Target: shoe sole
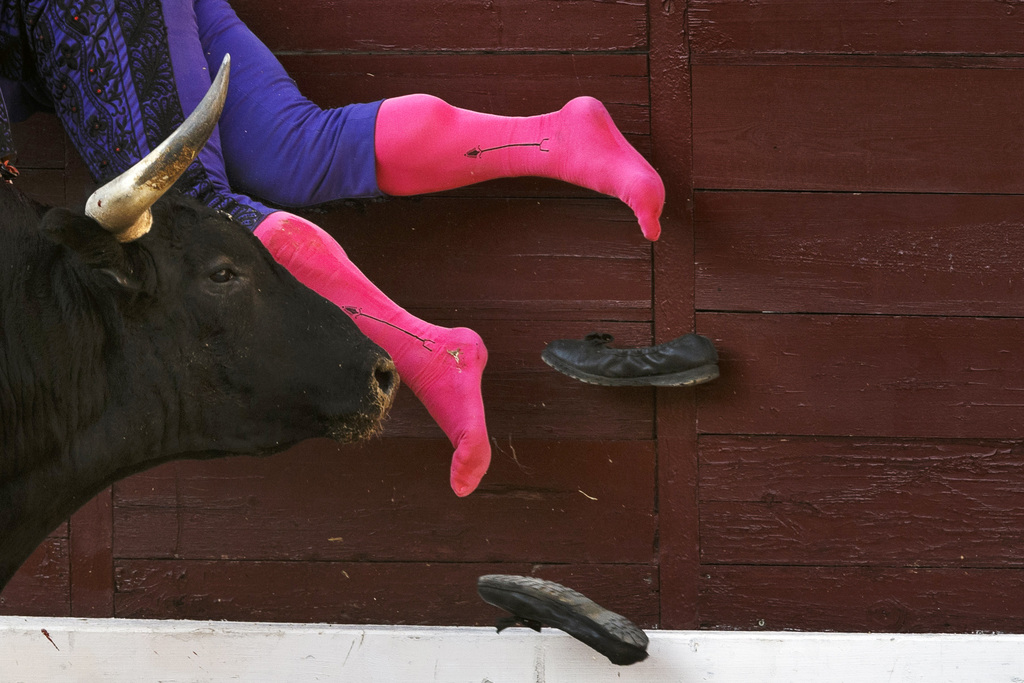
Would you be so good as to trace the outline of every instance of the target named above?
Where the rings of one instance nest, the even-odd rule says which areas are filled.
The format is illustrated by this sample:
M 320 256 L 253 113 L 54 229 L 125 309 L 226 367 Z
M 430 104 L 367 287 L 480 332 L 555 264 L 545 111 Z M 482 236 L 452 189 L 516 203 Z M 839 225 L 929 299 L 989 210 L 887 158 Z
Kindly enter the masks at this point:
M 647 656 L 648 637 L 641 629 L 624 617 L 601 607 L 582 594 L 559 584 L 531 577 L 511 575 L 485 575 L 478 578 L 478 592 L 484 601 L 512 613 L 519 621 L 534 622 L 560 629 L 607 657 L 613 664 L 627 665 L 644 660 Z
M 616 378 L 590 374 L 566 364 L 556 357 L 548 353 L 546 348 L 541 354 L 542 360 L 555 370 L 585 383 L 606 386 L 692 386 L 709 382 L 719 377 L 719 369 L 717 364 L 708 364 L 684 371 L 670 374 L 623 378 Z

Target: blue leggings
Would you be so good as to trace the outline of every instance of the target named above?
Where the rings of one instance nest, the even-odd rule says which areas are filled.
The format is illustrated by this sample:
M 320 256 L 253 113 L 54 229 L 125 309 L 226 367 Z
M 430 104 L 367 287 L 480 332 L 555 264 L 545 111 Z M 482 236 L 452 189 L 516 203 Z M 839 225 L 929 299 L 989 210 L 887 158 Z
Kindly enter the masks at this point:
M 375 174 L 374 129 L 380 102 L 323 110 L 304 97 L 266 46 L 247 29 L 225 0 L 101 0 L 85 5 L 96 12 L 91 15 L 72 7 L 74 0 L 22 0 L 27 38 L 42 88 L 96 180 L 105 180 L 117 175 L 162 141 L 200 101 L 225 53 L 231 53 L 232 69 L 226 104 L 218 128 L 178 187 L 253 229 L 272 209 L 254 198 L 282 207 L 301 207 L 340 199 L 380 196 Z

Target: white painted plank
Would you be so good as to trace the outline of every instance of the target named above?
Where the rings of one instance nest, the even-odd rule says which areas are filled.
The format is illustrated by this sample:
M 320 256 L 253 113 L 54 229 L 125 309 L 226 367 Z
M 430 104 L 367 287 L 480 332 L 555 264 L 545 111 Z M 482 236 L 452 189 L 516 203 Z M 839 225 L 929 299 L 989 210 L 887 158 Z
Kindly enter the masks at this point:
M 509 683 L 694 682 L 737 683 L 875 683 L 1024 683 L 1024 635 L 923 635 L 650 631 L 650 657 L 646 662 L 619 668 L 573 639 L 555 630 L 538 634 L 525 629 L 511 629 L 499 635 L 493 629 L 471 628 L 265 624 L 245 623 L 0 617 L 0 683 L 61 681 L 99 683 L 227 681 L 307 681 Z

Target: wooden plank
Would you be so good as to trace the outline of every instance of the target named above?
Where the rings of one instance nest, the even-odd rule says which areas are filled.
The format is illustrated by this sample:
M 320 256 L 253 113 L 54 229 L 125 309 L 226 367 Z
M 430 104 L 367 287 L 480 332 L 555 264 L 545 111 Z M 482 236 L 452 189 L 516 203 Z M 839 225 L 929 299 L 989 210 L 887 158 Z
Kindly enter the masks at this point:
M 65 182 L 63 172 L 59 170 L 47 169 L 35 169 L 28 167 L 24 169 L 19 169 L 20 175 L 15 182 L 18 189 L 32 199 L 46 205 L 53 206 L 63 206 L 65 202 Z
M 78 617 L 113 617 L 113 595 L 114 591 L 112 541 L 112 509 L 111 490 L 107 488 L 84 505 L 69 520 L 71 599 L 71 615 Z
M 1017 196 L 973 195 L 930 195 L 700 192 L 696 197 L 697 307 L 705 310 L 1017 316 L 1024 315 L 1024 282 L 1019 273 L 1024 259 L 1024 243 L 1016 237 L 1024 224 L 1024 198 Z
M 645 54 L 548 54 L 360 55 L 328 54 L 324 55 L 281 55 L 281 62 L 306 96 L 324 108 L 424 92 L 443 98 L 455 106 L 509 116 L 535 115 L 560 109 L 570 98 L 589 94 L 605 103 L 617 125 L 627 135 L 648 135 L 650 130 L 647 59 Z
M 460 683 L 467 681 L 544 681 L 548 683 L 646 683 L 668 681 L 714 681 L 718 683 L 818 683 L 825 681 L 908 683 L 1014 683 L 1024 666 L 1024 637 L 981 633 L 959 635 L 933 634 L 746 633 L 649 630 L 648 660 L 626 667 L 611 666 L 606 658 L 564 633 L 550 628 L 539 634 L 525 628 L 512 628 L 498 635 L 492 627 L 385 626 L 138 620 L 93 620 L 0 618 L 0 655 L 12 679 L 26 683 L 49 683 L 56 680 L 88 680 L 92 683 L 135 683 L 140 680 L 176 682 L 205 680 L 364 682 L 421 681 Z
M 978 632 L 1017 632 L 1024 617 L 1024 603 L 1014 598 L 1024 592 L 1024 572 L 1017 570 L 899 569 L 879 567 L 853 568 L 814 567 L 720 567 L 704 567 L 701 585 L 701 628 L 784 630 L 788 629 L 841 631 L 961 633 Z
M 643 627 L 657 624 L 657 572 L 652 566 L 620 565 L 560 565 L 436 563 L 224 562 L 126 560 L 117 562 L 117 616 L 133 618 L 189 618 L 300 622 L 463 625 L 489 625 L 505 613 L 481 601 L 475 588 L 478 576 L 491 573 L 533 575 L 569 585 L 611 610 L 627 615 Z
M 68 155 L 68 162 L 65 171 L 66 197 L 66 206 L 70 208 L 83 211 L 89 197 L 99 185 L 92 179 L 84 162 L 76 152 L 70 151 Z
M 1015 2 L 993 2 L 989 0 L 906 0 L 899 2 L 886 2 L 882 0 L 847 0 L 825 3 L 815 0 L 760 0 L 756 2 L 736 2 L 732 0 L 690 0 L 689 4 L 689 26 L 694 59 L 698 61 L 709 57 L 738 56 L 769 59 L 780 53 L 867 54 L 914 54 L 956 53 L 968 55 L 1021 53 L 1020 37 L 1024 28 L 1024 14 Z
M 63 525 L 46 539 L 26 561 L 0 594 L 0 614 L 11 614 L 41 616 L 70 616 L 70 599 L 69 554 L 67 525 Z
M 736 54 L 701 58 L 693 61 L 701 66 L 780 66 L 846 68 L 878 68 L 971 69 L 1018 69 L 1024 66 L 1024 57 L 1014 56 L 921 54 L 829 54 L 807 53 L 778 53 L 770 56 L 751 58 Z
M 650 271 L 651 245 L 643 238 L 632 212 L 623 204 L 612 199 L 539 202 L 535 199 L 495 200 L 433 197 L 389 201 L 345 207 L 322 214 L 310 214 L 310 218 L 332 233 L 363 272 L 395 301 L 428 319 L 456 315 L 465 319 L 508 318 L 523 320 L 577 319 L 650 321 L 651 275 Z
M 114 489 L 114 555 L 119 558 L 244 559 L 322 561 L 385 560 L 427 562 L 650 563 L 654 557 L 656 532 L 654 455 L 652 442 L 529 441 L 501 436 L 496 438 L 493 463 L 478 492 L 462 500 L 449 491 L 448 474 L 451 449 L 447 442 L 388 439 L 362 446 L 341 447 L 327 441 L 309 441 L 282 455 L 264 459 L 237 458 L 194 463 L 173 463 L 118 483 Z
M 682 3 L 648 3 L 651 28 L 651 114 L 652 136 L 657 142 L 651 159 L 666 183 L 666 208 L 662 218 L 663 233 L 654 250 L 654 304 L 656 340 L 661 344 L 693 329 L 693 297 L 694 293 L 691 148 L 692 144 L 690 82 L 685 8 Z M 697 471 L 694 393 L 690 390 L 658 389 L 656 405 L 659 497 L 659 567 L 661 574 L 661 625 L 667 628 L 692 628 L 697 624 L 698 518 L 695 482 Z
M 721 354 L 722 379 L 698 389 L 698 429 L 704 433 L 839 435 L 953 438 L 1016 438 L 1024 435 L 1019 416 L 1024 375 L 1024 361 L 1017 351 L 1024 333 L 1024 319 L 863 316 L 754 315 L 699 313 L 697 329 L 714 340 Z
M 231 4 L 242 20 L 273 50 L 311 52 L 323 51 L 396 52 L 455 50 L 523 51 L 592 51 L 639 50 L 645 48 L 647 31 L 645 4 L 621 1 L 594 3 L 568 2 L 551 3 L 540 0 L 496 0 L 484 3 L 467 0 L 441 0 L 429 3 L 383 2 L 376 0 L 316 0 L 306 3 L 278 3 L 265 0 L 239 0 Z
M 22 122 L 12 125 L 12 132 L 17 153 L 16 165 L 20 170 L 29 169 L 59 169 L 64 167 L 66 162 L 66 150 L 68 141 L 56 116 L 38 112 Z
M 703 437 L 700 441 L 700 517 L 701 559 L 705 564 L 782 565 L 856 565 L 1024 568 L 1024 512 L 1018 504 L 1024 494 L 1024 480 L 1019 475 L 1024 464 L 1024 444 L 1012 441 L 931 441 L 794 438 L 790 437 Z
M 1024 189 L 1024 134 L 1018 113 L 1024 112 L 1024 69 L 861 68 L 778 66 L 694 66 L 694 182 L 698 188 L 727 189 L 824 190 L 1019 193 Z

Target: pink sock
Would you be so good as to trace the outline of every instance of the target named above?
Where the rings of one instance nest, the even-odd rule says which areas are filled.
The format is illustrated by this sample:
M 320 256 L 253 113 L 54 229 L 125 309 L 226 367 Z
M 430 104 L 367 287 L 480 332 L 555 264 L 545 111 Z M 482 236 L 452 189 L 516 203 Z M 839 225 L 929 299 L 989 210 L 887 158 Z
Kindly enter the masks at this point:
M 375 136 L 378 187 L 385 193 L 400 196 L 447 190 L 494 178 L 533 175 L 562 180 L 619 198 L 633 209 L 645 237 L 655 241 L 661 233 L 659 220 L 665 197 L 664 184 L 655 170 L 622 136 L 603 105 L 591 97 L 574 98 L 557 112 L 531 117 L 505 117 L 462 110 L 429 95 L 411 95 L 385 100 L 379 111 Z
M 392 356 L 403 383 L 410 387 L 448 437 L 455 449 L 451 466 L 450 483 L 457 496 L 466 496 L 476 488 L 489 466 L 490 449 L 480 388 L 481 378 L 487 359 L 487 351 L 480 337 L 471 329 L 438 327 L 416 318 L 389 299 L 350 261 L 341 247 L 323 230 L 302 218 L 283 212 L 275 212 L 262 222 L 255 233 L 275 258 L 300 281 L 346 311 L 363 332 Z

